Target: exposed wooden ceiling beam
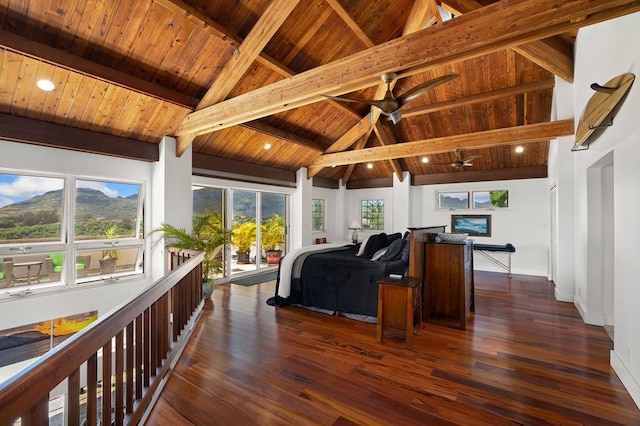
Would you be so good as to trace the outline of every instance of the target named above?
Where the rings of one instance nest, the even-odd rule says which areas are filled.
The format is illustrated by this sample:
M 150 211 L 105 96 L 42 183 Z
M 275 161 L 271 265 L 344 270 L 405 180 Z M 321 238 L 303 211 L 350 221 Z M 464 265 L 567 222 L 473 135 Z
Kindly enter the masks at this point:
M 424 70 L 555 35 L 583 26 L 635 12 L 640 10 L 640 0 L 513 0 L 507 9 L 499 2 L 447 22 L 441 26 L 434 26 L 366 50 L 203 109 L 190 114 L 175 133 L 179 136 L 204 134 L 312 103 L 322 98 L 322 94 L 342 94 L 345 87 L 369 81 L 382 73 L 408 67 L 420 67 Z M 497 26 L 494 22 L 510 22 L 511 25 Z M 575 21 L 581 18 L 586 18 L 580 22 Z
M 374 131 L 381 146 L 387 146 L 394 145 L 396 141 L 388 124 L 378 121 L 374 126 Z M 403 173 L 403 169 L 398 159 L 390 159 L 389 162 L 392 169 L 396 174 L 400 182 L 402 182 L 404 177 Z
M 555 81 L 552 77 L 548 79 L 540 80 L 531 83 L 508 87 L 461 98 L 449 100 L 428 105 L 411 108 L 403 109 L 402 114 L 403 118 L 421 115 L 443 110 L 484 102 L 492 101 L 500 98 L 517 95 L 529 92 L 550 89 L 555 86 Z
M 63 125 L 6 114 L 0 113 L 0 139 L 37 145 L 70 150 L 152 162 L 159 160 L 159 145 L 134 139 L 121 137 Z
M 296 6 L 300 0 L 274 0 L 269 5 L 237 49 L 237 55 L 233 55 L 225 64 L 215 80 L 199 103 L 197 110 L 220 102 L 226 98 L 236 84 L 244 77 L 245 73 Z
M 222 69 L 199 103 L 196 109 L 198 110 L 223 101 L 242 78 L 263 49 L 296 6 L 299 0 L 274 0 L 269 5 L 237 49 L 235 54 L 231 56 Z M 189 146 L 193 141 L 194 135 L 179 135 L 177 139 L 177 146 L 182 147 Z M 177 152 L 181 155 L 183 151 L 178 148 Z
M 346 168 L 344 173 L 341 179 L 343 186 L 346 186 L 352 174 L 356 164 L 349 164 Z M 354 150 L 359 150 L 363 148 L 366 144 L 371 132 L 371 130 L 365 134 L 354 144 Z
M 569 82 L 573 82 L 574 67 L 573 52 L 567 50 L 562 45 L 560 40 L 556 40 L 554 36 L 553 39 L 546 41 L 541 40 L 523 44 L 518 46 L 512 46 L 513 50 L 524 56 L 541 67 L 560 77 Z M 483 5 L 474 0 L 445 0 L 444 5 L 456 15 L 461 15 L 483 7 Z
M 233 36 L 232 31 L 221 25 L 215 21 L 205 16 L 199 11 L 181 0 L 153 0 L 158 4 L 173 12 L 178 14 L 213 35 L 224 41 L 228 41 L 231 45 L 237 49 L 242 44 L 243 39 Z M 284 77 L 289 77 L 296 74 L 286 66 L 263 52 L 262 51 L 256 59 L 260 63 Z
M 546 140 L 562 136 L 572 135 L 574 131 L 574 119 L 569 119 L 560 121 L 527 125 L 438 138 L 396 144 L 388 146 L 369 148 L 322 155 L 309 168 L 326 167 L 410 157 L 430 155 L 452 151 L 457 148 L 464 149 L 476 149 Z
M 411 176 L 411 185 L 429 185 L 453 183 L 457 183 L 504 180 L 525 179 L 544 178 L 548 177 L 548 170 L 546 165 L 534 166 L 485 170 L 467 170 L 455 172 L 420 175 Z
M 336 0 L 326 0 L 331 7 L 340 17 L 347 25 L 365 45 L 365 46 L 369 48 L 375 46 L 374 42 L 370 39 L 348 13 L 340 3 Z
M 329 153 L 343 151 L 350 147 L 354 142 L 366 132 L 370 133 L 372 126 L 378 122 L 381 114 L 379 108 L 372 107 L 369 115 L 360 120 L 324 152 Z M 432 0 L 416 0 L 411 10 L 403 31 L 403 35 L 411 34 L 423 28 L 427 17 L 431 12 Z M 379 83 L 373 99 L 381 99 L 386 93 L 387 87 L 387 83 Z M 312 177 L 322 169 L 314 168 L 308 170 Z M 390 84 L 389 88 L 393 88 L 397 81 L 396 79 Z M 368 118 L 368 123 L 363 122 Z
M 323 152 L 324 148 L 318 143 L 314 141 L 306 139 L 298 135 L 292 133 L 266 124 L 259 121 L 253 121 L 251 122 L 243 123 L 241 126 L 254 131 L 280 139 L 318 152 Z
M 542 40 L 513 47 L 512 49 L 523 56 L 566 81 L 573 83 L 574 79 L 574 64 L 573 51 L 570 47 L 563 45 L 562 41 L 558 36 L 553 38 Z
M 0 46 L 20 54 L 75 72 L 92 77 L 147 96 L 191 110 L 197 105 L 198 100 L 184 94 L 135 77 L 127 73 L 121 72 L 74 55 L 37 42 L 32 41 L 9 32 L 0 29 Z

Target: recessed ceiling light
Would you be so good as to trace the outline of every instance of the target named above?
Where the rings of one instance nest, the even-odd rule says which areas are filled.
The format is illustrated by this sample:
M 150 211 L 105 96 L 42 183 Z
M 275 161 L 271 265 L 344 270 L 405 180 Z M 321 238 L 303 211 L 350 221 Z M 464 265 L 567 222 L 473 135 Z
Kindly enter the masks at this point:
M 264 149 L 267 150 L 271 149 L 272 147 L 273 146 L 269 143 L 265 143 L 264 145 Z
M 422 157 L 421 161 L 423 162 L 421 163 L 428 163 L 429 161 L 428 157 Z
M 523 146 L 518 146 L 515 148 L 515 152 L 518 153 L 522 153 L 524 150 Z
M 372 169 L 373 168 L 373 164 L 372 163 L 368 163 L 367 166 L 368 169 Z
M 45 79 L 41 79 L 37 81 L 37 87 L 44 91 L 52 91 L 56 88 L 53 82 L 49 80 Z

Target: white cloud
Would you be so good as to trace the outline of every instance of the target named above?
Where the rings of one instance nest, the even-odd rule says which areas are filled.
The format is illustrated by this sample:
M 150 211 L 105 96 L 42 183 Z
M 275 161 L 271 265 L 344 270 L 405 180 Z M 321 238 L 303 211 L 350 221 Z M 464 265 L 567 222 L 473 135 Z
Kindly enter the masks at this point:
M 6 197 L 11 197 L 23 199 L 30 198 L 37 195 L 40 195 L 53 190 L 59 190 L 63 188 L 63 179 L 46 178 L 27 176 L 20 176 L 15 181 L 8 183 L 4 182 L 0 183 L 0 194 Z M 10 201 L 15 203 L 15 200 Z
M 107 186 L 102 182 L 92 181 L 77 181 L 77 187 L 97 190 L 102 192 L 109 197 L 113 198 L 117 198 L 119 195 L 117 191 Z

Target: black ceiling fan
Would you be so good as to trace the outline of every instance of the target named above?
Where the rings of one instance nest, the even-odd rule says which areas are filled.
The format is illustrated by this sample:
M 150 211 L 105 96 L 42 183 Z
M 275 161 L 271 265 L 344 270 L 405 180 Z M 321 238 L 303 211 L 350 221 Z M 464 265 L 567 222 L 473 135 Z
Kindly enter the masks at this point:
M 427 165 L 449 165 L 457 169 L 457 168 L 468 167 L 472 167 L 473 165 L 472 161 L 476 159 L 481 157 L 481 155 L 476 155 L 462 158 L 463 149 L 454 149 L 455 157 L 454 161 L 447 163 L 430 163 Z
M 394 124 L 398 123 L 402 117 L 400 110 L 405 104 L 418 97 L 437 86 L 458 77 L 458 74 L 451 74 L 438 77 L 420 84 L 408 90 L 400 96 L 395 97 L 391 89 L 391 84 L 397 77 L 397 73 L 392 72 L 381 75 L 381 79 L 387 84 L 387 90 L 383 99 L 379 100 L 373 100 L 353 98 L 338 96 L 326 96 L 329 98 L 339 101 L 365 103 L 376 107 L 380 109 L 381 113 L 389 117 Z

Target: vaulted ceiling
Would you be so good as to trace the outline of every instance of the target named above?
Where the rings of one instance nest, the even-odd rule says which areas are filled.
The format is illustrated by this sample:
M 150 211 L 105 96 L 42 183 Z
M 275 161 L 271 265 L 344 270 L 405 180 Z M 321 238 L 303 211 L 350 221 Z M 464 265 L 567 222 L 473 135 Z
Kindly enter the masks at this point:
M 573 133 L 573 120 L 550 122 L 554 76 L 573 81 L 573 44 L 579 27 L 640 10 L 639 0 L 386 0 L 368 1 L 346 0 L 109 0 L 29 1 L 0 0 L 0 138 L 153 161 L 163 135 L 176 136 L 179 155 L 190 146 L 200 165 L 230 160 L 291 171 L 307 166 L 309 175 L 349 182 L 388 177 L 407 171 L 426 182 L 538 176 L 546 169 L 549 139 Z M 390 71 L 399 74 L 391 89 L 396 96 L 427 80 L 454 73 L 459 77 L 433 88 L 401 108 L 402 119 L 395 125 L 374 106 L 330 100 L 327 95 L 381 100 L 387 88 L 379 76 Z M 471 167 L 451 168 L 455 148 L 463 149 L 463 156 L 478 156 Z M 36 80 L 48 78 L 57 86 L 51 93 L 36 89 Z M 523 154 L 513 152 L 516 145 L 524 145 Z

